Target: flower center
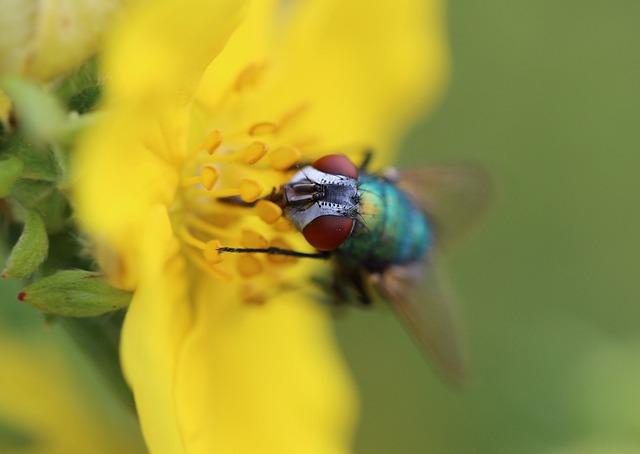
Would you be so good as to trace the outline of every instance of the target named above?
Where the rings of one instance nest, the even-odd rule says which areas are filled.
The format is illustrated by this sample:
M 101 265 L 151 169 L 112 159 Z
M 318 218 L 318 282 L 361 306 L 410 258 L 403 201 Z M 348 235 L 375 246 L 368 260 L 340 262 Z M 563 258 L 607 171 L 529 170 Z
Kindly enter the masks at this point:
M 304 109 L 296 107 L 277 120 L 256 122 L 238 132 L 224 132 L 219 129 L 212 129 L 197 146 L 192 149 L 182 169 L 180 187 L 174 204 L 170 209 L 174 228 L 181 242 L 182 251 L 192 265 L 214 278 L 225 281 L 241 278 L 245 282 L 257 276 L 266 276 L 270 281 L 282 279 L 282 268 L 297 260 L 289 256 L 248 253 L 219 253 L 219 247 L 310 249 L 302 237 L 282 215 L 282 208 L 264 198 L 289 179 L 303 155 L 304 144 L 291 138 L 297 136 L 287 131 L 295 117 L 302 113 Z M 239 77 L 232 90 L 242 90 L 245 83 L 256 83 L 244 71 Z M 250 287 L 245 287 L 245 299 L 256 299 Z

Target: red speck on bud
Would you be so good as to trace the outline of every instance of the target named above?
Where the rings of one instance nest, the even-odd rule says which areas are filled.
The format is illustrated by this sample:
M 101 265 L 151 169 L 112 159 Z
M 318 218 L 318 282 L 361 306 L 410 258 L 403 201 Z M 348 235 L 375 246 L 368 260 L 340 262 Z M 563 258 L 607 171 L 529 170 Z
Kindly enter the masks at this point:
M 26 292 L 20 292 L 17 297 L 18 300 L 22 302 L 26 301 L 25 300 L 26 294 Z

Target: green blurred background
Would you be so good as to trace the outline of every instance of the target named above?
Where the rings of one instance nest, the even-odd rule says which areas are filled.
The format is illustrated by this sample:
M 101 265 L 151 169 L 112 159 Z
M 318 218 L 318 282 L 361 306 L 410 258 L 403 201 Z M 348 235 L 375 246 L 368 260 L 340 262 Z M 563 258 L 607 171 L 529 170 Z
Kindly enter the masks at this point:
M 391 313 L 351 313 L 336 322 L 339 335 L 361 391 L 362 419 L 356 441 L 357 453 L 640 453 L 640 281 L 638 274 L 640 215 L 637 208 L 640 191 L 640 2 L 627 0 L 484 0 L 454 0 L 449 3 L 448 23 L 453 66 L 450 88 L 440 108 L 414 131 L 400 161 L 405 164 L 471 159 L 482 163 L 494 173 L 501 192 L 490 220 L 478 237 L 454 257 L 449 267 L 469 325 L 474 374 L 467 389 L 454 390 L 436 376 Z

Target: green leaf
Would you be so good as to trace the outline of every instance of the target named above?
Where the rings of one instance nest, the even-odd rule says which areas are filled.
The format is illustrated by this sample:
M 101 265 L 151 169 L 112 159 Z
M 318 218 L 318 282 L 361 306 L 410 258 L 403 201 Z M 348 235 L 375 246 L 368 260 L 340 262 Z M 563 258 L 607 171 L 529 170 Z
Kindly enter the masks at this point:
M 65 270 L 41 279 L 28 286 L 18 295 L 19 299 L 45 312 L 59 315 L 75 317 L 83 317 L 94 316 L 120 309 L 128 306 L 132 296 L 130 292 L 112 287 L 103 278 L 101 274 L 82 270 Z
M 39 142 L 51 143 L 64 131 L 67 119 L 67 114 L 63 109 L 57 98 L 51 94 L 44 91 L 36 84 L 14 76 L 0 77 L 0 87 L 12 101 L 20 124 L 25 130 L 30 139 Z
M 58 181 L 61 176 L 62 170 L 51 147 L 42 144 L 37 145 L 29 141 L 25 136 L 24 131 L 18 131 L 12 135 L 3 145 L 3 156 L 11 156 L 21 160 L 23 164 L 22 178 L 49 181 Z
M 4 198 L 10 193 L 11 189 L 17 180 L 21 177 L 24 167 L 23 162 L 17 158 L 12 156 L 7 159 L 0 161 L 0 198 Z
M 13 248 L 2 275 L 3 278 L 25 278 L 33 274 L 39 266 L 46 258 L 48 250 L 48 236 L 41 216 L 36 211 L 29 211 L 26 216 L 23 231 L 16 244 Z

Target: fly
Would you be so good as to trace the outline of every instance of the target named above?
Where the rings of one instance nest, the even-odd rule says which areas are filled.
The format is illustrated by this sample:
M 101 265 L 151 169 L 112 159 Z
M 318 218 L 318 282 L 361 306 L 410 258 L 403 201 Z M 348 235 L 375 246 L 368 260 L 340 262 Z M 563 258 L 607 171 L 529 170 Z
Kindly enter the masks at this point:
M 337 300 L 349 300 L 351 290 L 363 304 L 371 304 L 370 285 L 389 302 L 406 324 L 415 339 L 451 379 L 459 383 L 466 376 L 467 364 L 454 303 L 439 267 L 441 252 L 469 228 L 485 209 L 491 190 L 490 179 L 476 168 L 445 166 L 403 171 L 389 171 L 379 174 L 370 173 L 366 170 L 370 155 L 358 169 L 345 155 L 334 154 L 325 156 L 302 168 L 285 184 L 267 198 L 281 207 L 285 215 L 318 252 L 308 253 L 276 248 L 255 249 L 241 248 L 221 248 L 220 252 L 257 252 L 333 260 L 333 291 Z

